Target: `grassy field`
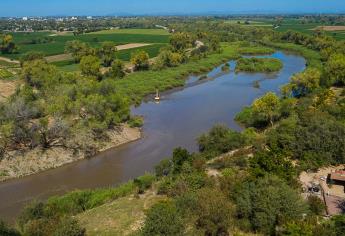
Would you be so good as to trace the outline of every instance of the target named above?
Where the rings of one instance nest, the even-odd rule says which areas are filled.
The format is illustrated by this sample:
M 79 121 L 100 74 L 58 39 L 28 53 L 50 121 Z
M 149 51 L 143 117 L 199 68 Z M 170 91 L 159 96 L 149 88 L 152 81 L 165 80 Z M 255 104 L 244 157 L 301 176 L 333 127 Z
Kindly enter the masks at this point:
M 248 21 L 241 19 L 232 19 L 230 20 L 226 20 L 225 23 L 234 24 L 239 24 L 243 26 L 256 26 L 267 27 L 271 27 L 274 26 L 270 23 L 272 22 L 268 22 L 257 20 L 248 20 Z
M 134 52 L 139 50 L 143 50 L 147 52 L 149 54 L 150 58 L 156 57 L 162 47 L 166 46 L 166 44 L 154 44 L 152 45 L 144 46 L 144 47 L 128 49 L 119 51 L 117 53 L 117 58 L 122 60 L 126 62 L 130 61 L 131 55 Z M 75 63 L 73 59 L 71 60 L 65 60 L 51 63 L 59 67 L 61 70 L 69 72 L 78 70 L 79 69 L 79 65 Z
M 14 41 L 19 47 L 19 54 L 8 54 L 3 56 L 10 58 L 16 59 L 20 58 L 22 54 L 31 51 L 36 51 L 43 52 L 47 56 L 55 55 L 64 53 L 64 47 L 67 41 L 78 40 L 89 43 L 92 47 L 99 47 L 103 41 L 112 41 L 119 45 L 121 44 L 134 43 L 146 43 L 161 44 L 168 43 L 169 37 L 168 33 L 166 31 L 159 29 L 130 29 L 126 30 L 120 30 L 102 31 L 83 35 L 75 36 L 69 34 L 65 35 L 61 35 L 51 36 L 53 34 L 50 32 L 18 33 L 13 33 Z M 48 39 L 47 43 L 41 43 L 33 44 L 32 41 L 38 39 Z
M 112 202 L 90 210 L 76 216 L 80 223 L 84 227 L 85 227 L 89 236 L 94 236 L 131 235 L 136 231 L 140 229 L 145 218 L 145 210 L 149 209 L 153 204 L 167 197 L 155 195 L 153 192 L 149 191 L 144 195 L 137 197 L 132 196 L 121 198 Z
M 308 34 L 314 34 L 319 27 L 324 26 L 328 26 L 327 24 L 315 23 L 302 23 L 301 21 L 297 20 L 285 20 L 280 27 L 275 29 L 276 31 L 281 32 L 285 32 L 290 30 Z M 328 35 L 333 37 L 338 40 L 342 40 L 345 39 L 345 30 L 341 31 L 335 30 L 334 31 L 330 30 L 331 31 L 324 31 L 324 33 Z
M 0 79 L 9 80 L 10 80 L 14 78 L 14 75 L 12 73 L 5 69 L 1 68 L 0 69 Z
M 96 35 L 103 34 L 132 34 L 151 35 L 169 35 L 169 33 L 167 30 L 161 29 L 113 29 L 109 30 L 105 30 L 89 33 L 90 34 Z

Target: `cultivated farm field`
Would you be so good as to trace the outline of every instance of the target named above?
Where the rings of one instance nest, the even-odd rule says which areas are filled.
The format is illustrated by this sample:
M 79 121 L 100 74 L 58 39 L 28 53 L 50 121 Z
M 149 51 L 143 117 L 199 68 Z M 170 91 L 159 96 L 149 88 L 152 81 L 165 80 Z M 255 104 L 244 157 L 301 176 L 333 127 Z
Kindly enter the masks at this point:
M 71 34 L 58 35 L 51 32 L 44 32 L 22 33 L 24 32 L 12 33 L 14 41 L 19 47 L 19 53 L 2 55 L 9 58 L 18 59 L 25 53 L 32 51 L 38 51 L 43 53 L 47 56 L 62 54 L 64 53 L 64 47 L 67 41 L 78 40 L 88 43 L 93 47 L 99 47 L 103 41 L 112 41 L 119 45 L 131 43 L 160 44 L 168 43 L 169 35 L 167 31 L 160 29 L 118 29 L 116 30 L 108 30 L 75 36 Z

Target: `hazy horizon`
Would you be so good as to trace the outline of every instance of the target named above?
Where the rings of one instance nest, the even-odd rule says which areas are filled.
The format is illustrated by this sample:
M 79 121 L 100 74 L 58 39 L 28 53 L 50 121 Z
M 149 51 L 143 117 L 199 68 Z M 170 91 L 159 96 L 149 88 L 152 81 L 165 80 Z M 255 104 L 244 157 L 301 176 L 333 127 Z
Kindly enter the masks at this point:
M 293 14 L 291 13 L 300 14 L 328 14 L 332 13 L 337 14 L 345 13 L 345 1 L 341 0 L 292 0 L 288 1 L 266 0 L 215 0 L 211 1 L 189 0 L 178 0 L 170 1 L 148 0 L 144 1 L 136 0 L 100 0 L 96 1 L 84 0 L 54 0 L 50 1 L 42 0 L 28 0 L 24 2 L 20 0 L 3 0 L 0 10 L 0 17 L 44 16 L 82 16 L 89 15 L 96 16 L 119 15 L 187 15 L 210 14 Z

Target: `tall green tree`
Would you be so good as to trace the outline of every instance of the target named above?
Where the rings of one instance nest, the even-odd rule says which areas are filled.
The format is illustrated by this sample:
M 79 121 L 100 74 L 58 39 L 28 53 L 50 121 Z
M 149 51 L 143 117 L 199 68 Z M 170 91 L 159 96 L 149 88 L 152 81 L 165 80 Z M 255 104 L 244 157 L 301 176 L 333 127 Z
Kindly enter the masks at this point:
M 121 60 L 117 59 L 116 60 L 112 62 L 111 66 L 111 70 L 110 73 L 113 78 L 120 78 L 120 79 L 124 77 L 125 75 L 124 69 L 125 69 L 124 63 Z
M 82 58 L 82 57 L 95 54 L 95 50 L 92 48 L 87 44 L 78 40 L 74 40 L 72 41 L 68 41 L 65 46 L 65 53 L 70 53 L 73 57 L 75 61 L 76 62 L 80 62 Z
M 299 73 L 293 76 L 290 83 L 282 88 L 282 91 L 285 96 L 289 96 L 291 95 L 297 97 L 305 96 L 310 93 L 316 89 L 320 86 L 321 76 L 321 72 L 317 69 L 312 68 L 305 71 L 301 73 Z
M 98 78 L 101 76 L 100 70 L 101 66 L 101 62 L 100 62 L 99 58 L 98 58 L 94 56 L 83 56 L 80 62 L 80 68 L 83 75 L 90 76 L 94 76 Z
M 131 55 L 131 62 L 134 66 L 134 69 L 137 70 L 147 70 L 149 67 L 149 57 L 148 53 L 143 50 L 141 50 L 136 52 Z
M 101 46 L 98 50 L 98 54 L 102 62 L 102 63 L 105 67 L 109 67 L 116 58 L 116 56 L 117 48 L 115 43 L 110 41 L 105 41 L 107 42 L 103 42 Z
M 336 84 L 345 85 L 345 55 L 343 54 L 332 54 L 326 64 L 325 68 L 326 74 L 328 77 L 329 78 L 328 85 Z
M 0 51 L 4 54 L 12 54 L 17 52 L 18 50 L 18 48 L 14 42 L 13 37 L 13 36 L 8 34 L 4 34 L 0 39 Z
M 280 112 L 279 114 L 280 105 L 280 101 L 278 97 L 274 93 L 270 92 L 268 93 L 262 97 L 254 101 L 253 105 L 252 106 L 254 115 L 256 115 L 262 118 L 273 126 L 274 124 L 275 119 L 279 118 Z

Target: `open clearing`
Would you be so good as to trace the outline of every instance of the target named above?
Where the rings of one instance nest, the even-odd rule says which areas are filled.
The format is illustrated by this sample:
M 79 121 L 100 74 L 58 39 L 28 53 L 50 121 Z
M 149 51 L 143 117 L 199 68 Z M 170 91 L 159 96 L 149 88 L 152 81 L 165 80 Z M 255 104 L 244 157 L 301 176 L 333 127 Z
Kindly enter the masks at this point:
M 321 26 L 317 27 L 313 30 L 317 30 L 332 31 L 343 31 L 345 30 L 345 26 Z
M 77 218 L 86 229 L 89 236 L 130 235 L 141 228 L 145 218 L 145 210 L 149 209 L 156 202 L 166 199 L 166 197 L 157 195 L 152 191 L 148 191 L 148 192 L 138 197 L 133 196 L 121 198 L 112 202 L 90 210 L 78 215 Z
M 57 62 L 61 61 L 72 60 L 73 58 L 71 54 L 58 54 L 60 55 L 56 55 L 45 57 L 46 60 L 51 63 L 52 62 Z M 142 43 L 129 43 L 131 44 L 126 44 L 117 46 L 117 50 L 120 51 L 130 49 L 139 48 L 151 45 L 152 44 Z
M 58 54 L 60 55 L 56 55 L 45 57 L 45 58 L 49 63 L 54 62 L 69 60 L 72 60 L 73 58 L 71 54 Z
M 100 34 L 136 34 L 155 35 L 169 35 L 169 33 L 167 30 L 161 29 L 112 29 L 108 30 L 105 30 L 88 33 L 91 34 L 95 35 Z
M 74 36 L 70 34 L 51 36 L 49 35 L 56 34 L 56 32 L 41 32 L 25 33 L 21 32 L 17 33 L 12 33 L 15 42 L 19 48 L 19 54 L 13 54 L 1 55 L 4 57 L 11 59 L 19 59 L 24 54 L 30 51 L 36 51 L 44 53 L 47 56 L 52 56 L 62 54 L 64 54 L 64 48 L 67 41 L 78 40 L 90 44 L 90 46 L 97 48 L 105 41 L 112 41 L 118 45 L 133 44 L 165 44 L 169 42 L 169 33 L 162 29 L 126 29 L 122 30 L 109 30 L 97 32 Z M 45 43 L 37 43 L 41 38 Z
M 14 81 L 10 81 L 0 80 L 0 101 L 2 101 L 13 94 L 16 90 L 17 84 L 18 83 Z

